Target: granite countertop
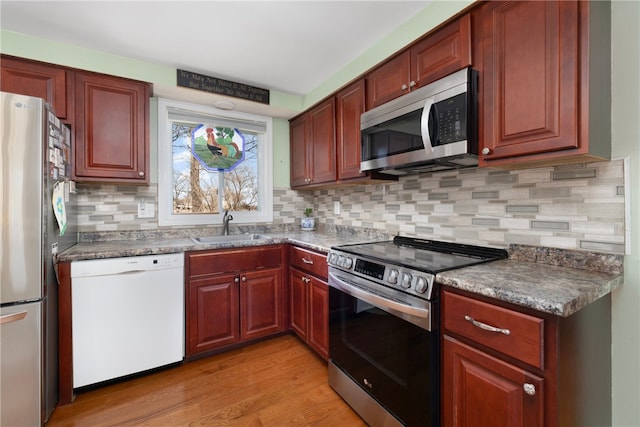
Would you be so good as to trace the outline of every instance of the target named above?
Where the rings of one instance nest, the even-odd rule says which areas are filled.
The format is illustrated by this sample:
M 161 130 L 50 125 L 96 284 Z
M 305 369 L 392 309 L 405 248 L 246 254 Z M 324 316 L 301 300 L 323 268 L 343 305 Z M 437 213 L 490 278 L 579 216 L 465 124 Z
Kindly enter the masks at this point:
M 197 243 L 187 237 L 158 239 L 126 240 L 119 240 L 79 243 L 58 255 L 57 262 L 63 262 L 109 258 L 174 253 L 192 251 L 268 245 L 271 244 L 292 243 L 299 246 L 325 253 L 333 246 L 377 240 L 372 238 L 368 240 L 360 236 L 329 234 L 310 232 L 299 232 L 297 233 L 259 233 L 265 238 L 253 240 L 209 243 Z
M 436 280 L 444 286 L 463 290 L 562 317 L 567 317 L 612 291 L 623 282 L 621 257 L 604 257 L 600 254 L 578 253 L 574 252 L 568 257 L 565 253 L 557 256 L 547 250 L 542 257 L 538 248 L 523 251 L 516 248 L 507 259 L 439 273 Z M 333 246 L 384 240 L 380 238 L 315 232 L 297 232 L 291 233 L 260 233 L 264 239 L 202 244 L 185 237 L 160 239 L 123 240 L 80 243 L 58 255 L 57 262 L 182 252 L 287 243 L 326 253 Z M 578 268 L 550 264 L 561 262 Z M 605 265 L 615 265 L 606 269 Z
M 623 282 L 623 274 L 604 273 L 525 261 L 507 259 L 439 273 L 436 279 L 443 285 L 471 292 L 562 317 L 567 317 L 612 291 Z

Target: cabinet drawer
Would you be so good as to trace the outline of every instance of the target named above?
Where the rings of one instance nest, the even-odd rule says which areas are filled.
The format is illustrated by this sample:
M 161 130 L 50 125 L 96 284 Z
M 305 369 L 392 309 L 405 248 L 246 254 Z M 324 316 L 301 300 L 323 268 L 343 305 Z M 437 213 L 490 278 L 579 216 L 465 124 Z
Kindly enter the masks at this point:
M 539 318 L 444 291 L 443 310 L 444 315 L 443 324 L 446 331 L 463 336 L 483 345 L 520 360 L 536 368 L 543 369 L 543 352 L 544 320 Z M 485 327 L 497 328 L 493 331 Z
M 191 277 L 212 274 L 241 271 L 242 270 L 253 270 L 281 265 L 281 246 L 265 246 L 267 247 L 251 248 L 242 247 L 231 249 L 195 251 L 187 254 L 187 275 Z
M 289 258 L 290 266 L 294 266 L 309 273 L 324 279 L 327 280 L 328 276 L 328 267 L 326 259 L 326 255 L 316 252 L 293 246 L 290 246 L 289 253 Z

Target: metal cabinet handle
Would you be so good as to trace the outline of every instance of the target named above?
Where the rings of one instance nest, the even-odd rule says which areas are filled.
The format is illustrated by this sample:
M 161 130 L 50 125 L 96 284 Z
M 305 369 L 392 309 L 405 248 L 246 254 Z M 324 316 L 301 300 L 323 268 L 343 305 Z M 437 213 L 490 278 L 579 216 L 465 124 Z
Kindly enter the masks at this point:
M 416 82 L 412 80 L 411 82 L 410 80 L 409 87 L 412 88 L 416 86 Z
M 487 147 L 486 147 L 482 149 L 482 153 L 483 155 L 487 155 L 491 153 L 491 150 Z
M 523 385 L 523 389 L 524 391 L 527 395 L 534 396 L 536 393 L 536 388 L 534 384 L 526 383 Z
M 143 175 L 145 175 L 143 171 L 139 171 L 138 174 L 138 176 L 143 177 L 145 176 Z
M 303 263 L 308 264 L 314 265 L 312 264 L 314 264 L 313 260 L 309 260 L 303 257 L 302 259 Z
M 21 320 L 25 318 L 27 314 L 27 311 L 20 311 L 22 312 L 13 313 L 8 315 L 2 316 L 0 316 L 0 324 L 10 323 L 13 322 Z
M 408 86 L 405 84 L 404 84 L 401 86 L 401 90 L 404 91 L 408 89 Z
M 467 315 L 465 315 L 464 318 L 465 320 L 470 322 L 475 326 L 481 329 L 492 332 L 501 333 L 505 335 L 510 335 L 510 330 L 508 329 L 498 328 L 478 321 Z
M 241 280 L 244 282 L 248 281 L 247 280 L 246 276 L 242 276 Z
M 240 281 L 238 277 L 237 276 L 234 280 L 235 283 L 239 283 L 239 281 Z

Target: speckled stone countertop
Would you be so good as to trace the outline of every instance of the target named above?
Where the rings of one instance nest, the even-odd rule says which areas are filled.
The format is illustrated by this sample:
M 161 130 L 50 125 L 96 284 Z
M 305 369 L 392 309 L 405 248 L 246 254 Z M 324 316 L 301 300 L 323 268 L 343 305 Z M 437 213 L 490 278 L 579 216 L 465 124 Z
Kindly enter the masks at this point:
M 437 281 L 443 285 L 559 316 L 567 317 L 612 291 L 623 282 L 622 256 L 595 254 L 575 251 L 551 250 L 543 248 L 512 246 L 509 250 L 509 259 L 444 272 L 437 274 Z M 333 246 L 384 240 L 387 236 L 369 236 L 315 232 L 260 233 L 265 239 L 203 244 L 186 237 L 159 239 L 122 240 L 80 243 L 58 255 L 58 262 L 158 254 L 287 243 L 326 253 Z
M 380 239 L 371 238 L 367 239 L 360 236 L 330 234 L 311 232 L 299 232 L 297 233 L 260 233 L 264 238 L 254 240 L 208 243 L 198 243 L 191 239 L 183 237 L 175 238 L 134 240 L 120 240 L 80 243 L 59 254 L 56 261 L 61 262 L 146 255 L 150 255 L 191 251 L 268 245 L 272 244 L 291 243 L 314 250 L 327 253 L 332 246 L 371 241 Z
M 481 295 L 563 317 L 567 317 L 612 291 L 623 282 L 623 274 L 604 273 L 532 262 L 507 259 L 440 273 L 437 276 L 438 282 L 446 286 L 472 292 Z

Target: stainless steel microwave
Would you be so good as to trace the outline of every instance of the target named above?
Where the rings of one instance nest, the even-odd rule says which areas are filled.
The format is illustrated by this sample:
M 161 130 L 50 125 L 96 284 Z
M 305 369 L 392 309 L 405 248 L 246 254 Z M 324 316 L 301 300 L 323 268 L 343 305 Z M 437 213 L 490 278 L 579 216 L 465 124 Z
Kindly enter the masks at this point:
M 397 175 L 477 166 L 478 142 L 477 102 L 478 72 L 470 68 L 466 68 L 366 112 L 361 115 L 361 135 L 362 153 L 361 170 Z

